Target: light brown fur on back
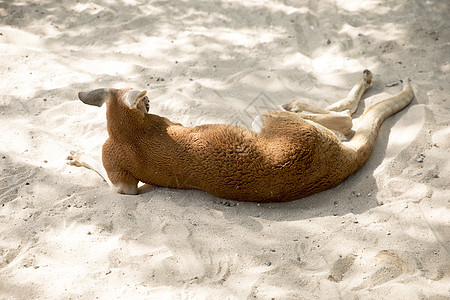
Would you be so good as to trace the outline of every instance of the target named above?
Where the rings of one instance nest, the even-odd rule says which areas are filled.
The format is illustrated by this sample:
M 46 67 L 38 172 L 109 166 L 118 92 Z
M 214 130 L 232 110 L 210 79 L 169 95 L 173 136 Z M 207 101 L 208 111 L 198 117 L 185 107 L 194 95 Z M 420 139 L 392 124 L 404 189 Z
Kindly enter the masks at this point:
M 127 177 L 154 185 L 178 188 L 200 189 L 223 198 L 245 201 L 287 201 L 302 197 L 327 188 L 341 181 L 350 174 L 339 172 L 327 166 L 339 164 L 345 165 L 349 163 L 342 154 L 343 148 L 334 134 L 299 119 L 293 112 L 288 115 L 269 116 L 261 132 L 256 134 L 245 128 L 222 125 L 204 125 L 192 128 L 187 128 L 180 125 L 174 125 L 168 120 L 155 115 L 146 115 L 142 125 L 126 124 L 127 130 L 135 133 L 136 141 L 131 138 L 125 143 L 119 142 L 112 135 L 105 144 L 103 150 L 103 163 L 113 184 Z

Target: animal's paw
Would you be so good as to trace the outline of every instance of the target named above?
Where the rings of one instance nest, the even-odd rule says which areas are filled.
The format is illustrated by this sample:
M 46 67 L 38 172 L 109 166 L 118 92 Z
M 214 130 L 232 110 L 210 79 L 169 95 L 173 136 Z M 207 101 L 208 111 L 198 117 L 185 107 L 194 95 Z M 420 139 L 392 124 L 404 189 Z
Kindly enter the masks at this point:
M 370 85 L 372 80 L 372 76 L 373 76 L 371 71 L 367 69 L 363 71 L 363 77 L 366 82 Z
M 350 109 L 346 109 L 344 110 L 340 113 L 351 116 L 352 114 L 351 110 Z
M 82 159 L 83 153 L 78 151 L 71 150 L 70 153 L 71 154 L 66 157 L 66 162 L 68 165 L 80 167 L 83 166 L 82 161 Z
M 296 112 L 300 112 L 304 110 L 305 110 L 306 105 L 300 100 L 294 100 L 289 103 L 282 105 L 282 107 L 285 111 Z
M 401 80 L 403 84 L 403 86 L 411 85 L 410 84 L 411 81 L 409 77 L 407 77 L 405 78 L 402 80 Z

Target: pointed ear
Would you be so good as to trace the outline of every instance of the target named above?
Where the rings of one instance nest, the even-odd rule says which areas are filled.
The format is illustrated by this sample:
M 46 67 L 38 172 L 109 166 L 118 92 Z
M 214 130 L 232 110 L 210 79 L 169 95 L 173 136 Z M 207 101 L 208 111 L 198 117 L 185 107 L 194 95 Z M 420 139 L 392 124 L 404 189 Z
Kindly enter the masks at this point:
M 146 90 L 142 91 L 135 90 L 131 90 L 131 91 L 125 93 L 124 96 L 124 101 L 130 109 L 135 109 L 143 98 L 145 97 L 147 91 Z
M 106 102 L 110 98 L 111 92 L 109 89 L 98 89 L 88 92 L 79 92 L 78 95 L 79 99 L 84 103 L 90 105 L 101 107 L 105 101 Z

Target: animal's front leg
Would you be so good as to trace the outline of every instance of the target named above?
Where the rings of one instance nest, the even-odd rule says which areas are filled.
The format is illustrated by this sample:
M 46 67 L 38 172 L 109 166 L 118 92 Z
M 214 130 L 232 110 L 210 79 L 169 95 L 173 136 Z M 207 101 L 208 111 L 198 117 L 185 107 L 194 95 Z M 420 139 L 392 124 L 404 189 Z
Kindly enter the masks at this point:
M 352 119 L 349 114 L 342 112 L 326 111 L 318 109 L 314 109 L 310 114 L 311 109 L 307 109 L 308 112 L 306 112 L 295 110 L 299 107 L 294 101 L 289 104 L 282 107 L 289 111 L 284 113 L 291 113 L 294 111 L 296 116 L 303 119 L 312 121 L 325 127 L 331 130 L 339 132 L 345 135 L 349 135 L 352 131 L 352 125 L 353 127 Z M 302 111 L 305 107 L 307 106 L 302 106 Z M 293 110 L 288 110 L 292 108 Z M 293 104 L 293 106 L 289 105 Z
M 310 120 L 327 128 L 334 131 L 342 133 L 344 135 L 349 135 L 352 131 L 352 125 L 353 127 L 352 118 L 348 114 L 340 112 L 334 112 L 330 112 L 326 114 L 322 114 L 296 113 L 301 117 L 306 120 Z
M 66 157 L 67 164 L 72 165 L 70 166 L 84 167 L 94 171 L 98 174 L 107 182 L 109 186 L 113 188 L 116 192 L 124 194 L 137 194 L 138 192 L 137 184 L 123 183 L 113 184 L 110 180 L 105 169 L 102 164 L 91 156 L 83 152 L 71 151 L 69 156 Z
M 73 166 L 80 167 L 84 167 L 94 171 L 97 173 L 107 182 L 109 186 L 113 187 L 113 186 L 107 175 L 106 171 L 101 163 L 99 162 L 90 155 L 83 152 L 75 151 L 71 150 L 73 151 L 70 151 L 70 155 L 66 157 L 67 164 Z

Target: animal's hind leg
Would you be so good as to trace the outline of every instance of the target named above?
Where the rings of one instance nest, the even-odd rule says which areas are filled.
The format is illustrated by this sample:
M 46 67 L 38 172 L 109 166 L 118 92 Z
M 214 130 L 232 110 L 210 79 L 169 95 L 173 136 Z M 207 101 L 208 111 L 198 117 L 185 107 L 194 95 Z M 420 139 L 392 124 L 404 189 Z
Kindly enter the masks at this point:
M 337 111 L 335 112 L 349 111 L 351 115 L 356 111 L 362 96 L 366 90 L 370 87 L 372 79 L 372 72 L 367 69 L 363 71 L 363 75 L 362 77 L 351 90 L 347 96 L 343 99 L 331 105 L 326 108 L 327 111 Z
M 349 142 L 345 142 L 343 145 L 355 152 L 356 156 L 355 166 L 358 167 L 365 163 L 369 157 L 372 150 L 373 150 L 378 131 L 383 121 L 387 118 L 401 110 L 411 103 L 414 97 L 414 93 L 410 84 L 409 78 L 403 79 L 403 91 L 396 95 L 380 102 L 366 109 L 366 110 L 360 118 L 361 120 L 354 136 Z
M 351 115 L 355 112 L 363 94 L 370 86 L 372 79 L 372 73 L 368 70 L 363 70 L 363 76 L 358 81 L 345 98 L 329 106 L 325 110 L 317 107 L 311 106 L 304 101 L 300 100 L 294 100 L 289 103 L 282 106 L 285 110 L 292 112 L 309 112 L 315 114 L 327 114 L 331 111 L 338 112 L 350 112 Z
M 351 134 L 353 125 L 351 115 L 355 112 L 363 94 L 370 86 L 372 78 L 372 73 L 368 70 L 364 70 L 362 78 L 360 79 L 345 98 L 324 109 L 311 106 L 300 100 L 295 100 L 287 104 L 283 105 L 284 109 L 291 112 L 296 112 L 302 119 L 310 120 L 331 130 L 339 132 L 345 135 Z

